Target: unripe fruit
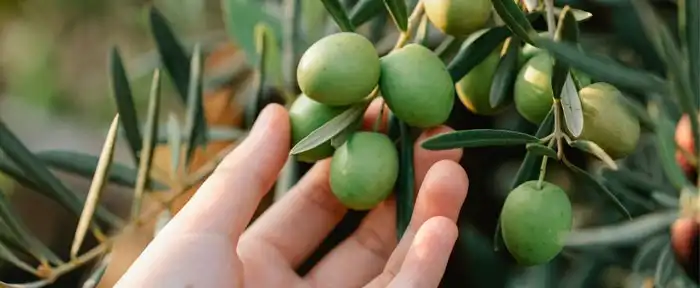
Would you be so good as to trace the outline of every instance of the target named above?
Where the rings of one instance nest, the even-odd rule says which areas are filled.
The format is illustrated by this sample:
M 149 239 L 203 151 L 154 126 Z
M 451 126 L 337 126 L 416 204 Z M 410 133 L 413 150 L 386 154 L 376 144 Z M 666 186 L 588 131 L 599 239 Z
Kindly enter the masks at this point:
M 433 25 L 444 33 L 449 35 L 458 36 L 466 36 L 485 26 L 491 15 L 491 1 L 487 0 L 426 0 L 424 3 L 425 12 L 428 18 Z
M 397 118 L 412 126 L 423 128 L 427 128 L 439 125 L 448 119 L 453 105 L 455 90 L 451 77 L 444 64 L 438 56 L 428 49 L 418 44 L 410 44 L 381 58 L 381 74 L 379 86 L 383 97 L 389 107 Z
M 323 38 L 312 45 L 301 57 L 297 70 L 297 78 L 300 90 L 310 98 L 327 105 L 340 106 L 356 103 L 368 96 L 376 86 L 380 77 L 379 56 L 371 42 L 361 35 L 350 32 L 341 32 Z
M 456 83 L 456 91 L 461 102 L 472 112 L 478 115 L 492 115 L 501 111 L 503 107 L 492 108 L 490 104 L 490 92 L 494 76 L 501 58 L 500 55 L 500 47 L 496 49 L 466 75 Z
M 695 147 L 690 120 L 689 116 L 685 113 L 681 118 L 677 124 L 675 134 L 675 140 L 679 147 L 680 148 L 691 154 L 695 154 Z M 683 151 L 682 153 L 679 148 L 676 153 L 676 159 L 679 164 L 682 168 L 686 174 L 692 174 L 696 167 L 693 166 L 685 157 Z
M 591 141 L 596 143 L 610 156 L 614 159 L 619 159 L 627 156 L 635 150 L 640 136 L 640 126 L 639 119 L 629 111 L 624 102 L 622 93 L 612 85 L 602 82 L 598 82 L 585 87 L 578 92 L 582 103 L 583 119 L 583 130 L 579 138 Z
M 537 180 L 523 183 L 510 192 L 506 199 L 500 216 L 501 230 L 505 246 L 519 264 L 527 266 L 543 264 L 551 260 L 560 253 L 572 225 L 572 209 L 570 201 L 566 193 L 559 187 L 551 183 L 542 181 L 541 189 L 537 188 Z
M 344 144 L 337 149 L 331 161 L 330 176 L 330 187 L 337 199 L 347 207 L 356 210 L 368 210 L 373 208 L 388 197 L 391 193 L 398 176 L 399 162 L 398 153 L 391 139 L 383 134 L 372 132 L 357 132 L 350 135 Z
M 551 87 L 551 83 L 553 64 L 553 59 L 546 53 L 538 53 L 529 59 L 521 69 L 518 74 L 514 86 L 514 100 L 516 109 L 522 117 L 534 124 L 538 124 L 544 120 L 553 105 L 553 92 Z
M 292 145 L 296 145 L 300 141 L 316 129 L 320 127 L 344 111 L 344 107 L 333 107 L 322 104 L 301 93 L 291 106 L 289 110 L 292 138 Z M 331 156 L 335 150 L 331 145 L 330 140 L 310 150 L 297 155 L 298 160 L 304 162 L 314 162 Z

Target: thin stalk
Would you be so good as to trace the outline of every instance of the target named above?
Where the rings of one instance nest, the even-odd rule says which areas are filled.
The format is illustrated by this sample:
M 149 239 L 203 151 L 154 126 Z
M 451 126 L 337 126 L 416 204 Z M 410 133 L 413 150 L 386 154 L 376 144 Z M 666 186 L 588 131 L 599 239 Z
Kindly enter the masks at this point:
M 382 99 L 380 99 L 380 110 L 373 124 L 373 130 L 374 132 L 378 132 L 383 118 L 384 110 L 384 100 Z
M 544 0 L 546 9 L 546 19 L 548 30 L 549 35 L 553 38 L 556 30 L 556 22 L 554 16 L 554 5 L 553 0 Z
M 538 179 L 537 186 L 537 190 L 542 189 L 542 185 L 546 174 L 548 160 L 549 156 L 543 156 L 542 163 L 540 169 L 540 173 Z M 548 146 L 550 148 L 552 148 L 556 140 L 555 138 L 551 138 L 549 141 Z
M 401 33 L 393 49 L 396 50 L 401 48 L 411 39 L 413 32 L 417 27 L 424 12 L 424 6 L 422 0 L 417 3 L 415 8 L 409 18 L 408 29 L 404 32 Z

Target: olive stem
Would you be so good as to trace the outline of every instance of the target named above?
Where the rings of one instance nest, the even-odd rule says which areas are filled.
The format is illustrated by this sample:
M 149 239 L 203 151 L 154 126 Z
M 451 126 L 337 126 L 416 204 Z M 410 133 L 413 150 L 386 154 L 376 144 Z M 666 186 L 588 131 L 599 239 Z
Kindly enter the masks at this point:
M 546 19 L 548 30 L 549 35 L 553 38 L 556 30 L 556 23 L 554 17 L 554 5 L 553 0 L 545 0 L 546 14 L 547 15 Z
M 559 99 L 554 99 L 554 112 L 555 116 L 554 121 L 554 138 L 557 143 L 557 155 L 558 159 L 563 159 L 563 145 L 562 140 L 563 136 L 561 118 L 561 104 Z
M 401 48 L 411 39 L 413 32 L 419 23 L 421 18 L 424 13 L 424 8 L 423 1 L 419 0 L 411 14 L 408 20 L 408 26 L 406 31 L 402 31 L 393 49 L 396 50 Z
M 548 160 L 549 156 L 543 156 L 542 161 L 541 168 L 540 166 L 540 171 L 537 184 L 537 190 L 542 189 L 542 184 L 546 175 L 546 172 Z M 552 148 L 555 141 L 555 138 L 551 138 L 548 143 L 548 148 Z
M 375 120 L 373 124 L 373 130 L 374 132 L 378 132 L 383 118 L 384 110 L 384 100 L 382 99 L 380 99 L 380 109 Z

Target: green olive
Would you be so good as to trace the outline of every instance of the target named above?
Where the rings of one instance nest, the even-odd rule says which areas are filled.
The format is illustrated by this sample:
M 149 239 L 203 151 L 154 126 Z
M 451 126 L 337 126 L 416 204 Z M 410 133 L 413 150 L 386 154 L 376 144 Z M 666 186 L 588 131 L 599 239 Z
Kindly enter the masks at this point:
M 505 201 L 500 215 L 501 231 L 505 245 L 510 253 L 520 265 L 529 266 L 543 264 L 549 261 L 561 252 L 565 240 L 572 227 L 572 208 L 569 198 L 563 189 L 544 180 L 540 190 L 536 180 L 523 183 L 510 192 Z
M 300 94 L 289 109 L 289 113 L 291 125 L 292 141 L 292 145 L 296 145 L 300 141 L 312 132 L 344 111 L 344 107 L 335 107 L 322 104 L 310 98 L 303 94 Z M 304 162 L 311 163 L 331 156 L 335 150 L 331 145 L 330 140 L 325 143 L 310 150 L 297 155 L 298 160 Z
M 485 26 L 491 15 L 491 9 L 492 5 L 490 0 L 426 0 L 424 4 L 425 13 L 430 21 L 437 28 L 446 34 L 456 36 L 466 36 Z
M 579 91 L 582 107 L 584 119 L 583 131 L 578 138 L 588 140 L 596 143 L 610 156 L 614 159 L 618 159 L 626 157 L 635 150 L 640 137 L 640 125 L 639 120 L 626 106 L 624 97 L 618 89 L 608 83 L 598 82 L 585 87 Z
M 455 88 L 450 75 L 441 59 L 430 50 L 418 44 L 410 44 L 385 56 L 381 60 L 381 74 L 379 86 L 383 97 L 389 107 L 397 118 L 412 126 L 426 128 L 439 125 L 446 121 L 450 114 L 453 105 Z
M 330 182 L 331 190 L 340 202 L 350 209 L 359 210 L 367 210 L 371 209 L 387 198 L 391 193 L 398 176 L 399 162 L 398 153 L 391 139 L 383 134 L 372 132 L 357 132 L 350 135 L 344 144 L 336 150 L 331 161 L 330 176 Z
M 472 112 L 478 115 L 492 115 L 502 111 L 505 106 L 493 108 L 490 103 L 490 92 L 494 76 L 501 58 L 500 55 L 501 47 L 498 47 L 466 75 L 456 83 L 456 91 L 463 105 Z
M 553 104 L 553 94 L 551 86 L 551 78 L 553 66 L 553 59 L 546 53 L 538 53 L 526 62 L 526 63 L 520 70 L 517 76 L 514 86 L 514 98 L 515 106 L 520 115 L 530 122 L 538 125 L 547 116 Z
M 324 37 L 309 47 L 302 56 L 297 67 L 297 79 L 301 91 L 309 97 L 324 104 L 334 106 L 342 106 L 356 103 L 368 96 L 377 85 L 380 75 L 379 56 L 371 42 L 359 34 L 348 32 L 341 32 Z

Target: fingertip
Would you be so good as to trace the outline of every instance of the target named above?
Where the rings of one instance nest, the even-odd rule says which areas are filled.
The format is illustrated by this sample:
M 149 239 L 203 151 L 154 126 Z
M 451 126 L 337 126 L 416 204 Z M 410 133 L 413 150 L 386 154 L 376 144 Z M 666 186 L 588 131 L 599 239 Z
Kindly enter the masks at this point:
M 436 216 L 427 220 L 419 229 L 417 233 L 416 238 L 417 239 L 421 237 L 426 237 L 426 235 L 434 235 L 436 241 L 439 246 L 447 245 L 451 246 L 458 238 L 458 228 L 455 222 L 451 219 L 447 217 L 443 216 Z
M 458 149 L 442 150 L 427 150 L 422 147 L 423 142 L 432 137 L 435 136 L 452 132 L 454 132 L 453 128 L 443 125 L 425 130 L 421 134 L 416 141 L 415 148 L 416 154 L 425 155 L 421 158 L 430 158 L 439 160 L 444 159 L 455 161 L 459 161 L 463 155 L 463 149 L 457 148 Z
M 468 176 L 466 172 L 461 165 L 456 162 L 448 160 L 440 160 L 431 167 L 426 176 L 426 179 L 430 178 L 434 181 L 440 181 L 444 185 L 449 185 L 449 188 L 456 190 L 467 189 L 469 184 Z M 449 181 L 443 181 L 449 179 Z

